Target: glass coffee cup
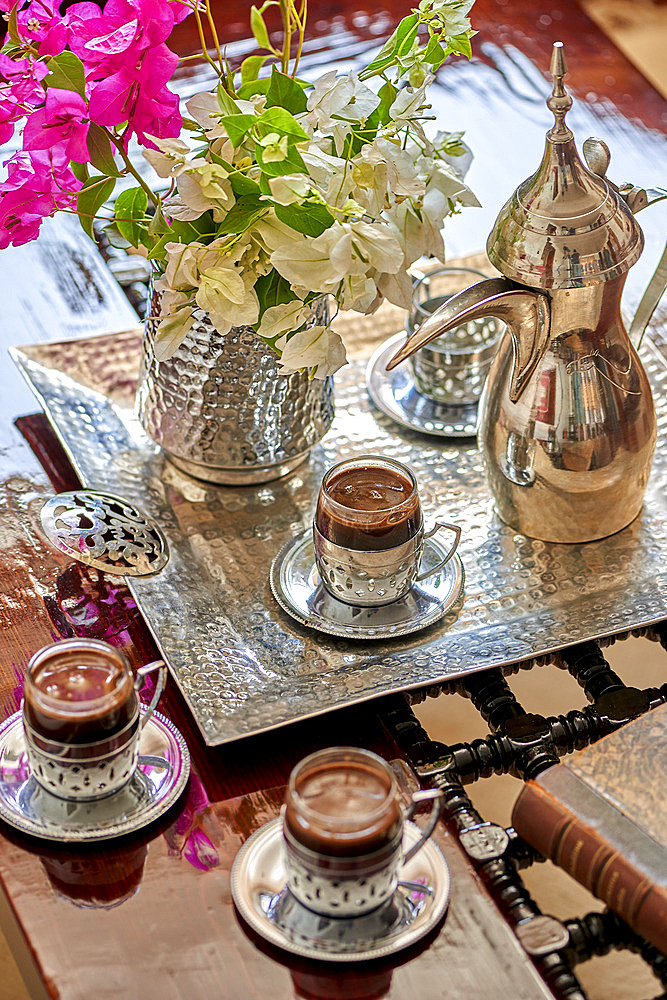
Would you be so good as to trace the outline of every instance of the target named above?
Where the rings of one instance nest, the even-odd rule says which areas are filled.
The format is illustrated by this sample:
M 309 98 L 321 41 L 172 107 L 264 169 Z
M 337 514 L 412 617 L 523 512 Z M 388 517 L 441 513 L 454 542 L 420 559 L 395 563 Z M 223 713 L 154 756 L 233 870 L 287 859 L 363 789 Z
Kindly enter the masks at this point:
M 460 527 L 440 521 L 429 531 L 425 532 L 416 478 L 407 466 L 395 460 L 375 455 L 365 455 L 336 464 L 324 476 L 319 494 L 313 528 L 315 557 L 321 583 L 332 596 L 350 605 L 371 607 L 389 604 L 405 596 L 414 583 L 436 574 L 447 564 L 456 551 L 460 536 Z M 443 528 L 451 530 L 455 536 L 452 546 L 438 564 L 422 572 L 421 565 L 424 541 Z
M 283 814 L 283 829 L 287 884 L 291 893 L 308 909 L 327 916 L 350 917 L 371 912 L 392 896 L 397 887 L 400 868 L 416 854 L 432 834 L 440 814 L 441 791 L 434 789 L 414 793 L 409 809 L 402 808 L 395 774 L 384 760 L 370 751 L 355 748 L 335 747 L 312 754 L 301 761 L 292 772 L 287 789 Z M 430 818 L 418 841 L 407 853 L 403 852 L 404 824 L 419 802 L 433 801 Z
M 25 682 L 22 707 L 26 749 L 31 771 L 37 782 L 51 794 L 72 801 L 92 801 L 114 793 L 130 781 L 137 767 L 140 731 L 152 714 L 161 694 L 166 672 L 165 664 L 160 660 L 139 669 L 136 680 L 124 655 L 112 646 L 99 640 L 69 639 L 44 647 L 31 658 Z M 158 668 L 160 673 L 151 704 L 141 716 L 137 693 L 146 674 Z

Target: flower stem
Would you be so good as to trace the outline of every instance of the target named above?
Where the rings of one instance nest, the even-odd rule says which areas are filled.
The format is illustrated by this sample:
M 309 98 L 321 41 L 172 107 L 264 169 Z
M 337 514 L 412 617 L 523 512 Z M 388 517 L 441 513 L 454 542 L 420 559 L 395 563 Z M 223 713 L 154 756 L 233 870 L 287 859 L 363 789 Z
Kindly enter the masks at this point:
M 302 0 L 301 9 L 298 16 L 295 14 L 299 30 L 299 39 L 294 63 L 291 76 L 296 77 L 297 70 L 301 56 L 304 39 L 307 14 L 307 0 Z
M 134 177 L 145 192 L 156 209 L 161 208 L 161 199 L 153 191 L 141 176 L 131 162 L 121 140 L 112 132 L 108 129 L 105 130 L 109 138 L 120 154 L 127 172 Z
M 217 76 L 224 80 L 224 75 L 222 69 L 217 66 L 215 62 L 211 57 L 208 52 L 203 26 L 198 5 L 195 5 L 194 12 L 198 30 L 203 58 L 210 64 L 215 71 Z
M 206 12 L 207 18 L 212 35 L 214 44 L 217 54 L 221 72 L 221 74 L 224 73 L 224 64 L 216 29 L 215 22 L 213 18 L 210 6 L 210 0 L 206 0 Z

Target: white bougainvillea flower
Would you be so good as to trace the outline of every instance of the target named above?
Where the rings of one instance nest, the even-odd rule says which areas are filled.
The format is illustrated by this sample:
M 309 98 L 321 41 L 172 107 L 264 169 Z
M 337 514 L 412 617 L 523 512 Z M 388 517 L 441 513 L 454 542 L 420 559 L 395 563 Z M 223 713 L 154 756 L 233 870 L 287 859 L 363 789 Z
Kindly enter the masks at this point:
M 471 23 L 467 15 L 473 6 L 474 0 L 459 0 L 455 4 L 449 0 L 420 0 L 419 11 L 431 11 L 438 15 L 445 29 L 446 35 L 452 37 L 466 33 L 471 27 Z
M 420 87 L 416 88 L 408 86 L 401 89 L 389 109 L 389 117 L 395 123 L 402 126 L 410 124 L 414 128 L 413 117 L 418 116 L 422 108 L 430 108 L 425 96 L 425 91 L 435 77 L 429 73 Z
M 160 305 L 160 321 L 157 328 L 155 339 L 155 356 L 158 361 L 168 360 L 175 352 L 187 335 L 193 324 L 194 319 L 192 307 L 187 296 L 183 292 L 174 290 L 166 287 L 165 279 L 160 279 L 154 283 L 156 290 L 161 292 Z
M 179 195 L 174 195 L 167 201 L 163 203 L 163 210 L 166 218 L 181 221 L 193 221 L 201 216 L 201 210 L 192 209 L 183 202 Z
M 272 199 L 282 205 L 289 205 L 303 200 L 310 191 L 311 185 L 308 176 L 301 174 L 292 174 L 269 178 L 269 185 Z
M 153 137 L 149 137 L 158 149 L 143 148 L 142 154 L 160 177 L 176 176 L 189 166 L 186 158 L 190 150 L 187 144 L 179 139 L 161 139 Z
M 380 104 L 380 98 L 370 88 L 360 82 L 356 73 L 351 72 L 344 76 L 337 76 L 335 70 L 325 74 L 317 80 L 308 98 L 307 107 L 310 117 L 316 121 L 320 130 L 333 127 L 340 118 L 360 122 L 365 121 Z
M 235 203 L 235 198 L 225 168 L 218 165 L 197 160 L 191 162 L 188 169 L 179 175 L 177 181 L 178 193 L 183 203 L 191 210 L 198 213 L 195 218 L 200 216 L 205 212 L 211 210 L 215 221 L 220 222 Z
M 354 250 L 357 256 L 378 272 L 394 273 L 405 264 L 403 251 L 396 237 L 387 224 L 383 222 L 369 223 L 360 221 L 346 224 L 351 232 Z
M 265 310 L 258 331 L 259 335 L 268 339 L 272 339 L 299 329 L 306 320 L 311 311 L 310 305 L 305 305 L 299 298 L 290 302 L 276 305 Z
M 430 165 L 430 177 L 428 181 L 428 190 L 435 188 L 452 200 L 464 205 L 479 207 L 479 202 L 473 192 L 464 182 L 460 174 L 447 163 L 437 160 Z
M 335 222 L 331 227 L 315 238 L 301 236 L 298 240 L 277 247 L 271 254 L 271 262 L 278 272 L 296 287 L 304 287 L 324 292 L 332 291 L 351 269 L 357 269 L 353 262 L 351 233 L 349 228 Z
M 165 249 L 167 256 L 167 263 L 162 287 L 174 290 L 189 290 L 197 286 L 198 279 L 198 260 L 200 252 L 205 249 L 200 243 L 194 243 L 186 245 L 174 242 L 165 244 Z
M 343 299 L 341 305 L 341 309 L 352 309 L 358 312 L 365 313 L 372 312 L 381 300 L 374 279 L 364 274 L 352 274 L 345 277 L 343 284 Z
M 212 322 L 220 333 L 226 333 L 234 326 L 254 325 L 259 318 L 259 303 L 253 287 L 247 288 L 239 272 L 233 267 L 217 267 L 213 270 L 202 272 L 196 295 L 197 305 L 208 312 Z
M 339 335 L 329 327 L 314 326 L 296 333 L 288 339 L 286 334 L 276 342 L 276 348 L 282 352 L 279 361 L 281 371 L 287 374 L 304 368 L 309 369 L 312 377 L 322 379 L 333 374 L 347 362 L 345 348 Z
M 437 151 L 438 158 L 445 161 L 459 173 L 461 177 L 465 177 L 473 159 L 473 154 L 469 147 L 462 139 L 462 133 L 450 133 L 439 130 L 432 141 L 432 148 Z
M 425 190 L 425 183 L 419 172 L 412 155 L 393 142 L 385 138 L 380 138 L 364 146 L 352 163 L 351 173 L 355 186 L 355 197 L 363 202 L 369 213 L 376 217 L 393 202 L 410 197 L 421 197 Z
M 331 115 L 340 114 L 353 95 L 354 91 L 354 85 L 350 77 L 338 77 L 335 70 L 326 73 L 317 80 L 308 96 L 307 107 L 311 121 L 316 122 L 319 128 L 327 128 L 336 123 Z
M 190 116 L 206 131 L 209 139 L 220 137 L 226 137 L 226 131 L 220 123 L 222 112 L 215 93 L 209 92 L 203 92 L 195 95 L 186 102 L 186 107 Z
M 336 177 L 340 180 L 347 168 L 347 160 L 333 155 L 327 150 L 321 149 L 317 142 L 313 141 L 304 149 L 300 148 L 300 153 L 305 163 L 312 180 L 322 188 L 326 187 L 332 177 Z M 327 138 L 327 146 L 331 145 Z
M 256 239 L 266 252 L 270 254 L 279 248 L 291 243 L 300 242 L 304 238 L 300 233 L 278 220 L 273 209 L 257 221 L 249 235 Z
M 258 145 L 262 146 L 262 157 L 265 163 L 276 162 L 281 162 L 286 159 L 288 152 L 288 140 L 286 135 L 281 136 L 276 133 L 270 133 L 258 140 Z
M 411 278 L 407 271 L 403 269 L 391 274 L 381 274 L 376 277 L 377 290 L 391 303 L 407 310 L 412 307 L 413 286 Z

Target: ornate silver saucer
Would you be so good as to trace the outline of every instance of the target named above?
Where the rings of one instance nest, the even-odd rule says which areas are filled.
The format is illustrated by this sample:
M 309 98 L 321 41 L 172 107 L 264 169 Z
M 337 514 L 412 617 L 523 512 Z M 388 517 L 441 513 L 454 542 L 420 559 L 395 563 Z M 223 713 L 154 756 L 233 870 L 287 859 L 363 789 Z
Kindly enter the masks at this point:
M 399 333 L 387 340 L 375 351 L 368 364 L 366 372 L 366 385 L 371 399 L 382 412 L 403 426 L 426 434 L 444 437 L 471 437 L 476 435 L 477 413 L 477 402 L 458 406 L 435 402 L 419 392 L 415 385 L 409 366 L 402 365 L 390 372 L 386 371 L 386 364 L 405 340 L 405 333 Z
M 438 621 L 456 601 L 463 587 L 464 573 L 460 558 L 456 553 L 442 570 L 414 585 L 406 596 L 387 605 L 375 607 L 360 607 L 348 605 L 332 597 L 319 582 L 319 576 L 315 565 L 312 530 L 306 529 L 283 546 L 273 561 L 270 572 L 271 589 L 281 608 L 301 624 L 332 635 L 357 640 L 389 639 L 424 629 Z M 449 547 L 433 537 L 424 541 L 422 570 L 437 565 L 447 553 Z
M 285 886 L 286 876 L 283 858 L 282 819 L 275 819 L 257 830 L 242 847 L 234 862 L 231 877 L 232 894 L 239 912 L 254 930 L 273 945 L 301 956 L 329 961 L 362 961 L 390 955 L 415 943 L 435 927 L 445 912 L 449 900 L 450 878 L 447 862 L 436 844 L 430 839 L 415 857 L 403 867 L 398 889 L 392 898 L 376 910 L 361 917 L 331 918 L 310 911 L 296 900 Z M 408 821 L 405 825 L 405 847 L 409 848 L 419 839 L 420 829 Z
M 31 774 L 25 748 L 22 712 L 17 712 L 0 725 L 0 818 L 22 832 L 48 840 L 66 842 L 96 841 L 130 833 L 152 822 L 169 809 L 184 789 L 190 770 L 190 756 L 184 737 L 169 720 L 155 711 L 145 726 L 140 737 L 138 768 L 132 780 L 116 793 L 94 801 L 77 803 L 53 796 L 40 786 Z

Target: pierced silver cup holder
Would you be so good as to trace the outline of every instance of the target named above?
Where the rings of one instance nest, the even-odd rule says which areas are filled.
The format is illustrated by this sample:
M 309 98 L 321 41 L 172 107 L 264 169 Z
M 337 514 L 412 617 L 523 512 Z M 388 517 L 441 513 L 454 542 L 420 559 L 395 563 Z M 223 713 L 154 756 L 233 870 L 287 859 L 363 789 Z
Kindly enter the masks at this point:
M 110 574 L 137 577 L 152 576 L 164 568 L 169 558 L 167 541 L 155 521 L 129 501 L 114 495 L 81 489 L 58 494 L 47 501 L 41 511 L 42 528 L 49 542 L 58 550 L 78 561 Z

